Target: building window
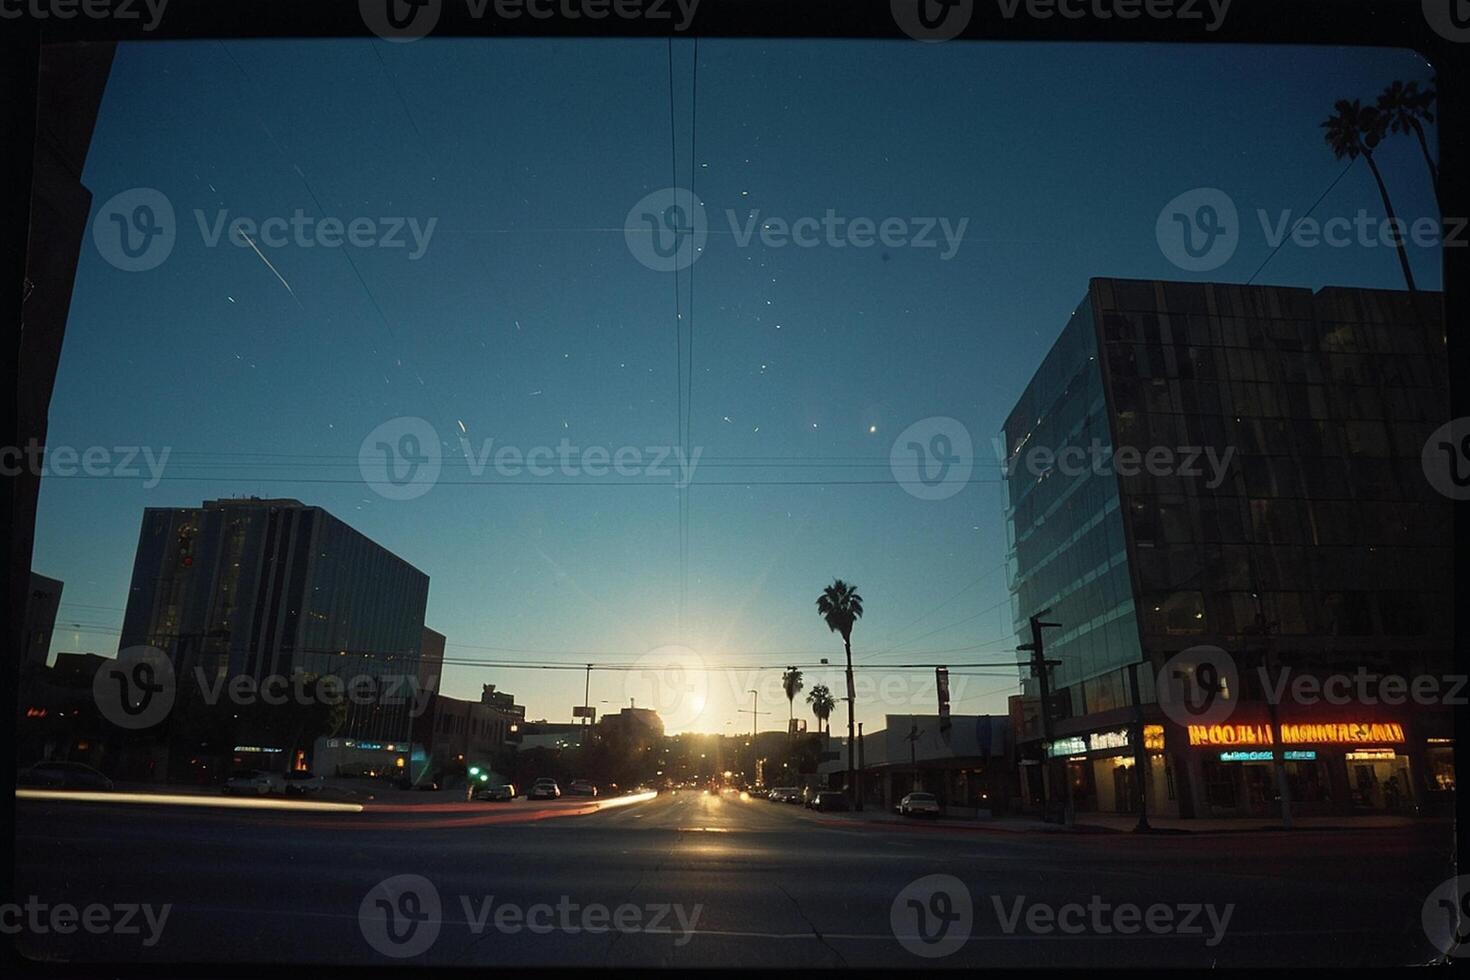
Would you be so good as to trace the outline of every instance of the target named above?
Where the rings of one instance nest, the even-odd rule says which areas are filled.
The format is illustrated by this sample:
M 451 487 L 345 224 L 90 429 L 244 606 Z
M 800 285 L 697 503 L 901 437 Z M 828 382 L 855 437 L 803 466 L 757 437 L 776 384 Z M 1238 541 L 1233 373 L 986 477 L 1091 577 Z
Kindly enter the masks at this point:
M 1208 803 L 1213 806 L 1230 809 L 1237 807 L 1236 771 L 1229 766 L 1207 761 L 1203 766 Z

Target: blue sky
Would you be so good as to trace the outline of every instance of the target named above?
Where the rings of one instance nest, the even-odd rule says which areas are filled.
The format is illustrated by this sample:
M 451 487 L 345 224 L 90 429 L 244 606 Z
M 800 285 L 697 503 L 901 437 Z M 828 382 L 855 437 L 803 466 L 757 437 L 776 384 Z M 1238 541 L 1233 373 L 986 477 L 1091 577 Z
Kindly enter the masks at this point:
M 853 643 L 864 673 L 889 693 L 860 698 L 858 718 L 876 730 L 885 712 L 934 711 L 928 674 L 881 671 L 881 663 L 1005 661 L 1012 646 L 1001 488 L 990 440 L 1093 276 L 1246 281 L 1270 252 L 1254 212 L 1305 211 L 1341 172 L 1317 129 L 1338 97 L 1371 98 L 1393 78 L 1427 81 L 1431 71 L 1411 52 L 1342 49 L 701 41 L 694 122 L 690 40 L 673 50 L 675 165 L 671 161 L 668 47 L 663 40 L 169 43 L 120 47 L 84 177 L 98 206 L 130 187 L 156 188 L 177 212 L 177 243 L 157 269 L 121 272 L 85 242 L 51 415 L 50 445 L 169 447 L 165 480 L 47 476 L 42 491 L 34 568 L 67 582 L 56 650 L 115 651 L 142 509 L 231 495 L 292 496 L 324 507 L 431 575 L 428 623 L 448 636 L 450 657 L 545 662 L 631 662 L 668 644 L 684 644 L 707 664 L 749 668 L 707 674 L 704 710 L 675 710 L 678 729 L 744 731 L 751 686 L 778 723 L 780 667 L 842 656 L 812 602 L 834 576 L 858 583 L 868 603 Z M 637 263 L 621 232 L 630 207 L 647 193 L 692 182 L 713 230 L 678 299 L 694 335 L 690 443 L 703 453 L 689 501 L 688 599 L 680 629 L 678 499 L 670 486 L 597 486 L 594 478 L 492 485 L 458 460 L 461 423 L 473 445 L 649 447 L 677 440 L 674 277 Z M 791 220 L 807 216 L 969 220 L 958 252 L 946 261 L 938 249 L 739 246 L 725 211 Z M 287 217 L 435 219 L 423 257 L 402 249 L 207 246 L 193 216 Z M 1183 273 L 1163 256 L 1153 232 L 1162 205 L 1195 186 L 1224 189 L 1242 213 L 1240 245 L 1229 263 L 1209 273 Z M 934 415 L 958 418 L 976 441 L 975 482 L 945 500 L 920 500 L 886 479 L 893 437 Z M 417 500 L 385 500 L 361 480 L 358 447 L 374 427 L 402 415 L 426 418 L 443 440 L 443 480 Z M 1254 282 L 1403 288 L 1392 249 L 1283 246 Z M 516 693 L 531 717 L 565 718 L 582 696 L 581 673 L 460 667 L 447 672 L 448 693 L 475 696 L 483 680 Z M 1378 154 L 1401 217 L 1436 215 L 1418 145 L 1395 137 Z M 1318 206 L 1315 218 L 1381 212 L 1370 174 L 1359 162 Z M 1003 711 L 1011 671 L 955 679 L 956 712 Z M 607 710 L 651 694 L 642 678 L 594 673 L 592 699 Z M 1410 247 L 1420 288 L 1439 288 L 1439 249 Z

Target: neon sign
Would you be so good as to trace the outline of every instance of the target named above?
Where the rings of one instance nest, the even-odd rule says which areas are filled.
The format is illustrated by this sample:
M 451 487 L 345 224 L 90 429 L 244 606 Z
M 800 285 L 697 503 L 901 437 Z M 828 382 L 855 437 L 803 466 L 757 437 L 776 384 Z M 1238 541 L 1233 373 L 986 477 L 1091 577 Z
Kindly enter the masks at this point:
M 1253 750 L 1224 751 L 1219 754 L 1219 762 L 1244 762 L 1271 761 L 1273 753 L 1269 751 Z M 1316 761 L 1317 753 L 1313 750 L 1285 750 L 1283 754 L 1284 761 Z
M 1054 740 L 1048 747 L 1047 751 L 1049 756 L 1055 757 L 1076 755 L 1087 751 L 1087 744 L 1081 737 L 1072 736 Z
M 1144 725 L 1143 732 L 1144 750 L 1162 752 L 1165 747 L 1165 733 L 1162 725 Z
M 1093 751 L 1125 748 L 1130 744 L 1129 734 L 1126 728 L 1108 731 L 1092 733 L 1089 737 L 1089 746 Z
M 1404 743 L 1405 739 L 1402 726 L 1396 723 L 1376 723 L 1353 722 L 1325 724 L 1285 724 L 1281 726 L 1283 744 L 1361 744 Z M 1188 737 L 1190 746 L 1205 745 L 1271 745 L 1274 741 L 1271 725 L 1238 724 L 1234 725 L 1188 725 Z

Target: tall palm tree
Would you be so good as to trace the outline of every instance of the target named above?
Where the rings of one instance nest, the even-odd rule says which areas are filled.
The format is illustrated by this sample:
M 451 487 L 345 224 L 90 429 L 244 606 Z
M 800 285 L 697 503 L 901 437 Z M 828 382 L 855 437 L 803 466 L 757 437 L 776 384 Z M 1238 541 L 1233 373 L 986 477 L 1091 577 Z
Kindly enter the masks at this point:
M 1354 160 L 1360 155 L 1365 159 L 1377 184 L 1390 226 L 1397 226 L 1397 221 L 1386 186 L 1372 154 L 1379 144 L 1387 128 L 1386 117 L 1374 107 L 1363 107 L 1359 100 L 1339 100 L 1335 105 L 1335 113 L 1320 124 L 1327 131 L 1324 137 L 1338 159 Z M 1416 290 L 1402 234 L 1395 234 L 1395 246 L 1408 289 L 1412 292 Z
M 1438 200 L 1438 171 L 1429 151 L 1424 131 L 1424 123 L 1434 123 L 1434 116 L 1431 108 L 1436 98 L 1433 87 L 1420 91 L 1417 81 L 1404 82 L 1395 80 L 1378 96 L 1377 108 L 1386 120 L 1389 133 L 1412 134 L 1416 137 L 1431 178 L 1431 183 Z
M 863 601 L 855 587 L 838 579 L 826 587 L 816 602 L 818 611 L 828 626 L 830 631 L 839 633 L 843 638 L 846 657 L 846 671 L 848 718 L 847 786 L 854 810 L 860 808 L 860 799 L 856 792 L 854 777 L 854 691 L 850 637 L 855 623 L 863 615 Z
M 827 723 L 830 732 L 829 718 L 832 711 L 835 707 L 836 702 L 829 689 L 825 684 L 817 684 L 812 687 L 807 694 L 806 701 L 811 707 L 818 722 L 818 728 L 820 732 L 823 724 Z
M 794 718 L 794 698 L 803 688 L 802 672 L 798 668 L 793 667 L 782 673 L 782 685 L 789 702 L 789 715 L 788 732 L 793 727 L 790 723 Z

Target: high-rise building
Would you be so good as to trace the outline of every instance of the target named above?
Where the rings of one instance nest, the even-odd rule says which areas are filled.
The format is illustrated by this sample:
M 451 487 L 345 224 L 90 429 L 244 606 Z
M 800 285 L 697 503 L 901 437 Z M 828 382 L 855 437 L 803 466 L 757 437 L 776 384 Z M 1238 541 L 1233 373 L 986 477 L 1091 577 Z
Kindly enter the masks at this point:
M 24 625 L 25 635 L 24 661 L 44 667 L 48 660 L 52 637 L 64 586 L 63 582 L 36 573 L 30 572 Z
M 356 693 L 346 697 L 346 718 L 337 735 L 375 742 L 408 742 L 429 584 L 428 576 L 322 509 L 293 500 L 248 498 L 207 501 L 197 508 L 146 508 L 124 620 L 120 649 L 147 644 L 169 654 L 181 683 L 208 683 L 245 676 L 260 682 L 271 676 L 333 675 L 347 684 L 357 683 Z
M 1055 739 L 1042 746 L 1038 683 L 1028 675 L 1023 727 L 1034 760 L 1023 790 L 1034 800 L 1042 794 L 1045 768 L 1078 810 L 1135 810 L 1137 743 L 1143 742 L 1148 806 L 1154 814 L 1202 817 L 1277 813 L 1278 799 L 1272 748 L 1279 728 L 1288 792 L 1297 813 L 1339 813 L 1437 804 L 1453 791 L 1453 732 L 1443 703 L 1395 698 L 1396 678 L 1448 692 L 1453 567 L 1450 502 L 1430 488 L 1420 461 L 1426 440 L 1449 416 L 1441 295 L 1424 293 L 1095 279 L 1004 425 L 1014 615 L 1019 638 L 1031 642 L 1029 617 L 1046 609 L 1044 634 Z M 1304 695 L 1330 678 L 1342 697 Z
M 419 689 L 430 691 L 440 690 L 442 683 L 443 662 L 446 644 L 445 635 L 425 626 L 423 633 L 423 639 L 421 645 L 418 678 Z

